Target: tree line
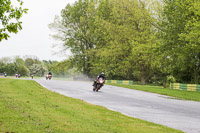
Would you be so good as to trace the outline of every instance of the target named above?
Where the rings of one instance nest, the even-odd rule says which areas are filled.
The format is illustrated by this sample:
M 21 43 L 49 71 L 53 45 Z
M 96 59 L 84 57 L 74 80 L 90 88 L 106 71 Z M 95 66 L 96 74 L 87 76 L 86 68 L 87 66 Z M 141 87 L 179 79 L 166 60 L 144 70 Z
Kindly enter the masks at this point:
M 62 62 L 52 61 L 40 61 L 32 58 L 28 59 L 17 58 L 11 62 L 5 62 L 5 58 L 0 61 L 0 71 L 6 71 L 10 75 L 18 72 L 24 75 L 28 75 L 37 71 L 38 76 L 42 75 L 47 71 L 52 70 L 58 75 L 63 75 L 76 72 L 79 72 L 92 77 L 96 76 L 99 72 L 105 72 L 108 79 L 127 79 L 141 82 L 142 83 L 158 81 L 164 84 L 168 80 L 176 79 L 177 82 L 186 83 L 200 83 L 200 24 L 200 1 L 192 0 L 135 0 L 78 0 L 73 4 L 68 4 L 61 12 L 61 17 L 56 16 L 54 21 L 48 26 L 56 33 L 51 37 L 62 41 L 63 49 L 68 49 L 72 52 L 70 58 Z M 0 18 L 1 22 L 0 35 L 0 42 L 4 39 L 8 39 L 10 33 L 16 33 L 22 29 L 20 19 L 23 14 L 27 13 L 27 9 L 22 8 L 23 2 L 19 0 L 19 7 L 13 7 L 10 0 L 1 0 L 1 9 Z
M 56 16 L 53 22 L 48 27 L 56 32 L 52 36 L 54 39 L 61 40 L 64 47 L 64 49 L 70 49 L 71 55 L 69 62 L 80 71 L 92 77 L 93 76 L 101 72 L 105 72 L 107 79 L 126 79 L 140 81 L 143 85 L 147 82 L 159 81 L 165 84 L 167 77 L 175 78 L 177 82 L 188 83 L 200 83 L 200 21 L 200 2 L 193 0 L 144 0 L 78 0 L 73 4 L 68 4 L 61 12 L 61 17 Z
M 67 60 L 65 61 L 54 61 L 48 60 L 50 61 L 44 60 L 40 61 L 37 57 L 33 56 L 26 56 L 23 58 L 17 56 L 15 57 L 5 57 L 0 59 L 0 73 L 2 73 L 7 72 L 5 73 L 9 76 L 14 76 L 15 74 L 19 74 L 26 77 L 31 75 L 40 77 L 44 76 L 50 71 L 51 71 L 54 77 L 67 77 L 74 76 L 75 73 L 76 75 L 76 71 L 70 67 L 70 65 Z

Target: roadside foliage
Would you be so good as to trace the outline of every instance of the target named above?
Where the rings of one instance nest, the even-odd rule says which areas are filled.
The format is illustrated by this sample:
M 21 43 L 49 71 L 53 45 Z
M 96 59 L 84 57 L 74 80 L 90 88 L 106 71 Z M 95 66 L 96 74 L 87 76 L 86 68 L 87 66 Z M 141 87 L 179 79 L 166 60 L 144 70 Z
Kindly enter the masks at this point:
M 115 1 L 111 0 L 79 0 L 72 4 L 68 4 L 61 12 L 61 17 L 56 16 L 55 21 L 48 25 L 51 29 L 57 32 L 51 36 L 55 39 L 61 40 L 64 48 L 72 50 L 71 51 L 70 63 L 80 71 L 90 76 L 91 77 L 101 72 L 105 72 L 108 79 L 119 79 L 139 81 L 143 84 L 156 82 L 162 84 L 166 87 L 167 81 L 167 77 L 172 76 L 176 79 L 177 82 L 190 83 L 200 83 L 200 41 L 199 37 L 200 15 L 200 1 L 188 0 L 183 1 L 181 0 L 163 0 L 159 1 L 155 0 L 140 1 L 134 0 L 119 0 Z
M 20 64 L 16 61 L 7 63 L 0 61 L 1 65 L 0 67 L 1 73 L 6 70 L 10 75 L 18 71 L 24 75 L 32 74 L 39 76 L 43 76 L 48 71 L 52 71 L 57 76 L 66 77 L 75 75 L 81 73 L 89 77 L 94 78 L 98 74 L 102 72 L 106 74 L 107 79 L 118 80 L 128 80 L 139 81 L 143 84 L 150 83 L 157 83 L 166 87 L 168 83 L 168 77 L 174 78 L 176 82 L 185 83 L 200 84 L 200 8 L 200 2 L 195 0 L 144 0 L 77 0 L 75 3 L 67 5 L 61 12 L 60 16 L 56 16 L 53 22 L 48 27 L 56 33 L 51 35 L 54 39 L 58 40 L 63 47 L 62 51 L 68 50 L 72 51 L 70 57 L 64 61 L 43 61 L 33 62 L 32 59 L 24 59 L 24 63 Z M 8 38 L 10 32 L 16 33 L 21 27 L 21 23 L 19 20 L 27 10 L 20 8 L 24 2 L 19 0 L 19 8 L 13 9 L 9 0 L 1 0 L 1 8 L 2 6 L 1 18 L 3 29 L 0 29 L 0 41 Z M 16 20 L 16 24 L 8 22 L 10 19 L 5 16 L 5 12 L 12 12 L 13 16 Z
M 156 63 L 159 59 L 155 52 L 159 44 L 156 37 L 156 28 L 154 25 L 156 22 L 155 15 L 151 9 L 155 3 L 130 0 L 121 0 L 117 1 L 107 0 L 98 0 L 94 1 L 86 0 L 80 0 L 71 5 L 69 3 L 61 13 L 61 18 L 56 17 L 53 23 L 48 26 L 59 34 L 52 35 L 55 39 L 59 39 L 63 41 L 63 46 L 71 50 L 72 55 L 70 59 L 72 64 L 85 74 L 92 76 L 104 71 L 108 78 L 117 79 L 136 79 L 141 80 L 143 84 L 152 77 L 154 72 L 153 70 L 157 68 Z
M 18 6 L 13 6 L 11 0 L 0 0 L 0 43 L 3 40 L 7 40 L 10 36 L 9 37 L 10 33 L 16 33 L 20 30 L 22 29 L 22 22 L 20 20 L 23 15 L 23 14 L 27 13 L 28 9 L 22 9 L 23 1 L 19 0 L 15 0 L 18 2 Z

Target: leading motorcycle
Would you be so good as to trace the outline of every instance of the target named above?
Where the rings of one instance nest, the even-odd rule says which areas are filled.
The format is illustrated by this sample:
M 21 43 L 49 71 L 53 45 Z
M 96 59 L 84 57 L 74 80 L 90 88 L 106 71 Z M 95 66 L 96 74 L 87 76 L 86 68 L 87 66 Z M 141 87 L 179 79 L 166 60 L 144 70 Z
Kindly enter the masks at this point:
M 103 78 L 101 78 L 97 79 L 97 81 L 95 83 L 94 88 L 93 86 L 93 91 L 94 91 L 98 92 L 103 85 L 104 85 L 105 81 Z

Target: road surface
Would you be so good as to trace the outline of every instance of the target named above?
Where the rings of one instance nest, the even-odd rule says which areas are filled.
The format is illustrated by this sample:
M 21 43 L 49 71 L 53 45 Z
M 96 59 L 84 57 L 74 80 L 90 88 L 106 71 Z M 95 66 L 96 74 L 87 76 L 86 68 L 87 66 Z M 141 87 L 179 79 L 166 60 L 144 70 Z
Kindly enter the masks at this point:
M 46 88 L 69 97 L 80 99 L 90 103 L 98 105 L 103 106 L 111 110 L 117 111 L 129 116 L 149 121 L 163 125 L 173 128 L 181 130 L 188 133 L 200 133 L 200 102 L 189 101 L 183 100 L 178 100 L 170 98 L 170 97 L 152 93 L 135 90 L 107 85 L 104 85 L 102 89 L 98 92 L 92 92 L 92 82 L 76 81 L 67 81 L 53 80 L 49 81 L 41 79 L 37 79 L 36 81 Z

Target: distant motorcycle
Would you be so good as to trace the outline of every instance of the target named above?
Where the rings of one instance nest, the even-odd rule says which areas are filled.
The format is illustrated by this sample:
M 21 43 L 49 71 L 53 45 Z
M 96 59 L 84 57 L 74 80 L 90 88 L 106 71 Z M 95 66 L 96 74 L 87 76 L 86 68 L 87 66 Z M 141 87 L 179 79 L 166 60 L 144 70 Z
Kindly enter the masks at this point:
M 103 85 L 104 85 L 105 81 L 103 78 L 99 78 L 96 82 L 93 88 L 93 92 L 94 91 L 98 92 Z
M 52 76 L 52 75 L 47 74 L 46 76 L 46 80 L 49 80 L 47 79 L 51 80 Z

